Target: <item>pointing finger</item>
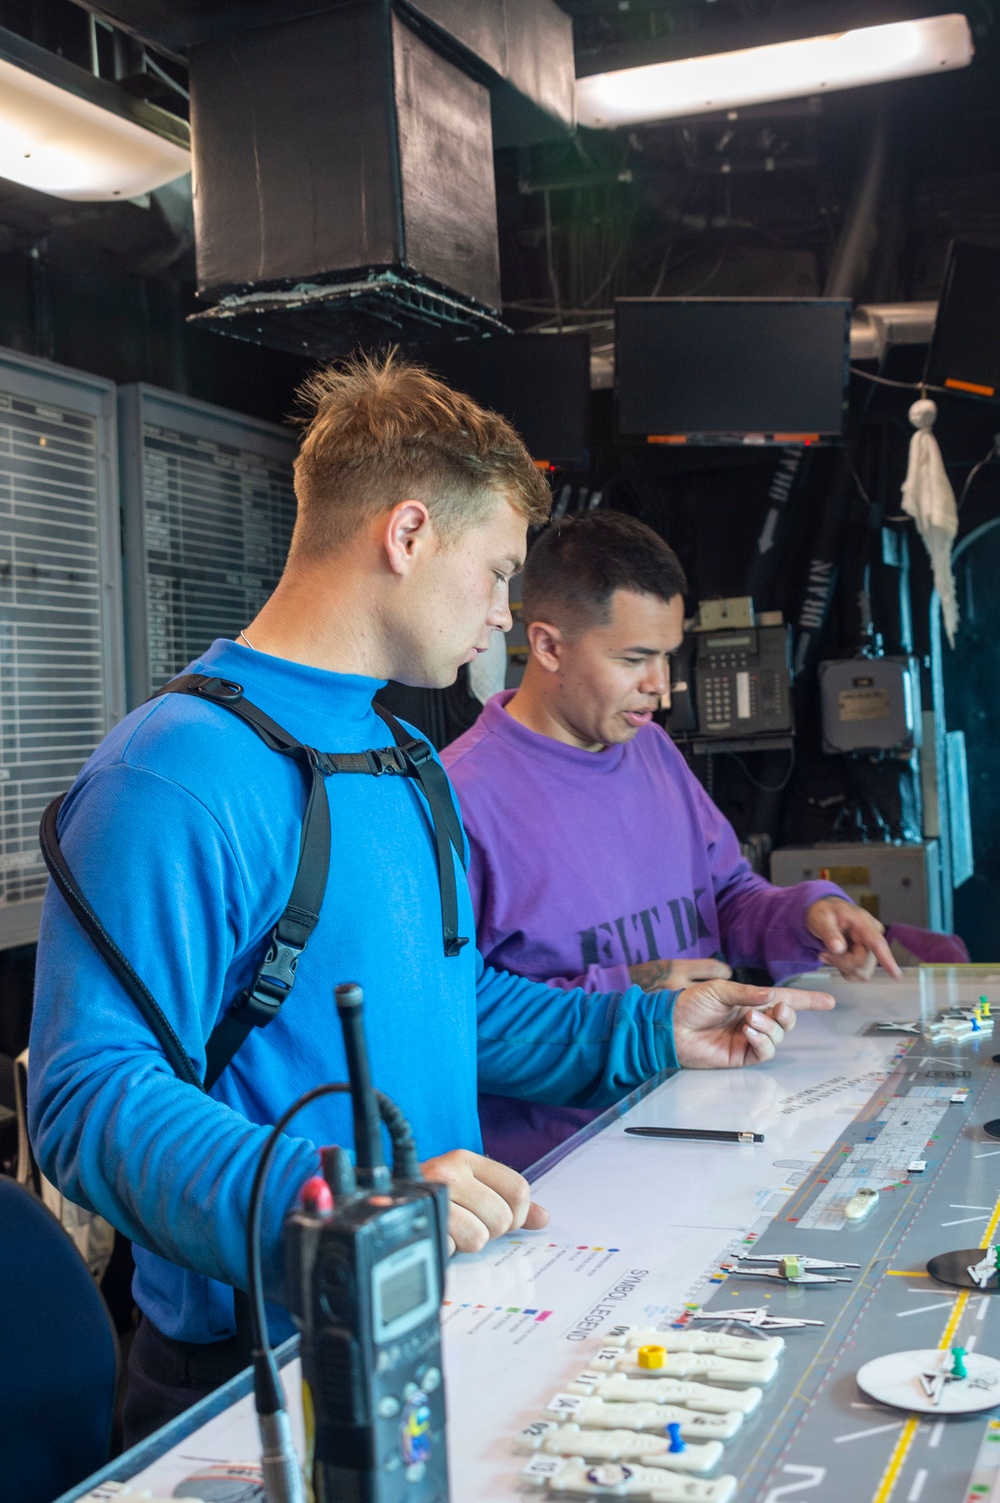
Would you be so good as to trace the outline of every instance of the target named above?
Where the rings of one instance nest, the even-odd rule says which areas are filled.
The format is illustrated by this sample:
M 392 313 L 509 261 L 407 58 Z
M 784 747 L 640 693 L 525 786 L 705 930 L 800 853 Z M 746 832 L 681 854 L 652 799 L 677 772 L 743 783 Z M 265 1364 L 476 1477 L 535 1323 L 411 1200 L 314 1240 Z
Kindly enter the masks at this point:
M 877 935 L 868 940 L 869 946 L 876 959 L 887 973 L 895 979 L 902 979 L 902 972 L 892 953 L 889 945 L 883 935 Z
M 768 1005 L 772 1010 L 779 1005 L 787 1006 L 797 1012 L 808 1010 L 832 1010 L 836 1005 L 834 997 L 828 993 L 817 991 L 775 987 L 769 992 Z

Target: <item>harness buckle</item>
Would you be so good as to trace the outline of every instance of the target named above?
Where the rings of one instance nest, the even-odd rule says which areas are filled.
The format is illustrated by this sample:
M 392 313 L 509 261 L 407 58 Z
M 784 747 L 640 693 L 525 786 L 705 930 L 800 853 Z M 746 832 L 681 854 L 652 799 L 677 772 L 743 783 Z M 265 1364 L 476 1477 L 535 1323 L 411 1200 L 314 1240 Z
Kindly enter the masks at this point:
M 422 740 L 410 740 L 400 749 L 407 760 L 414 766 L 420 766 L 433 759 L 433 750 L 427 742 Z
M 230 680 L 209 678 L 196 686 L 196 692 L 200 695 L 214 700 L 226 702 L 239 700 L 244 694 L 242 685 Z
M 365 755 L 371 772 L 377 777 L 387 773 L 395 773 L 399 771 L 396 747 L 380 749 L 367 749 Z
M 303 952 L 303 947 L 286 943 L 278 939 L 276 931 L 272 935 L 271 946 L 251 988 L 245 993 L 237 1011 L 255 1026 L 263 1027 L 272 1021 L 293 987 L 298 961 Z

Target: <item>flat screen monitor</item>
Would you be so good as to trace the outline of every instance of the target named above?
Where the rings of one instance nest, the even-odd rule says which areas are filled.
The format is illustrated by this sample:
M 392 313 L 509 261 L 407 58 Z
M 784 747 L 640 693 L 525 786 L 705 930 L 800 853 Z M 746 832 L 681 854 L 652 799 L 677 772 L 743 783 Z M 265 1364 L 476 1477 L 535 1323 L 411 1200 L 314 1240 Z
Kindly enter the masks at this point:
M 507 417 L 518 431 L 534 460 L 568 468 L 586 467 L 589 453 L 590 343 L 586 333 L 501 335 L 485 338 L 427 342 L 411 346 L 407 352 L 456 389 L 465 392 L 482 405 Z
M 927 382 L 958 393 L 995 400 L 1000 399 L 1000 249 L 954 241 L 950 249 L 928 361 Z
M 618 434 L 669 443 L 818 443 L 842 436 L 849 368 L 850 301 L 841 299 L 781 299 L 638 298 L 619 300 L 616 305 L 616 393 Z

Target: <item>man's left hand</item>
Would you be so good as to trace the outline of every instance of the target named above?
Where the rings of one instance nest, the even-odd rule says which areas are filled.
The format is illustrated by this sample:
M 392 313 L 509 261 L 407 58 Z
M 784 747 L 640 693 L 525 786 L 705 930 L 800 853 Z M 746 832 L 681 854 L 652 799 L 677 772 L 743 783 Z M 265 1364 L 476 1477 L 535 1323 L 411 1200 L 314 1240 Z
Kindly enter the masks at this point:
M 901 972 L 885 939 L 883 925 L 865 910 L 843 898 L 827 897 L 813 903 L 806 911 L 805 924 L 809 932 L 824 945 L 820 958 L 823 963 L 833 966 L 847 979 L 870 981 L 878 964 L 893 978 L 900 979 Z
M 786 988 L 766 988 L 743 985 L 729 981 L 715 980 L 688 987 L 678 993 L 673 1012 L 674 1045 L 679 1064 L 688 1068 L 734 1068 L 772 1059 L 783 1037 L 795 1024 L 796 1010 L 830 1010 L 836 1005 L 830 994 Z

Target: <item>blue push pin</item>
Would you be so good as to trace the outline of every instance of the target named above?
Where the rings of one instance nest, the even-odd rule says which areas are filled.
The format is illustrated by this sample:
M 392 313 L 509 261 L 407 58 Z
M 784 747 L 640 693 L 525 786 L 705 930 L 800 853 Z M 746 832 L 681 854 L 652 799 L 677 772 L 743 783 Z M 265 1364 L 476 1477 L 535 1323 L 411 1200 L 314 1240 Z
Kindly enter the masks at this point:
M 681 1425 L 677 1422 L 673 1422 L 666 1425 L 666 1430 L 669 1437 L 669 1453 L 674 1454 L 683 1453 L 686 1449 L 686 1445 L 681 1436 Z

